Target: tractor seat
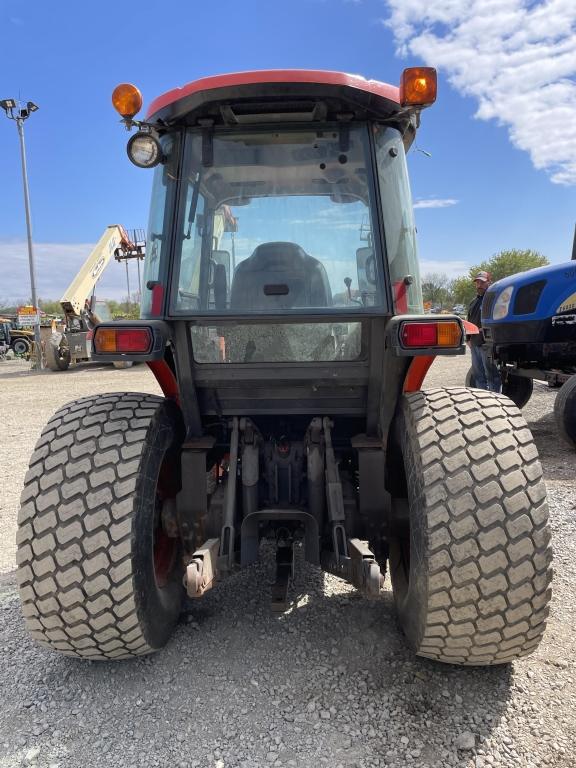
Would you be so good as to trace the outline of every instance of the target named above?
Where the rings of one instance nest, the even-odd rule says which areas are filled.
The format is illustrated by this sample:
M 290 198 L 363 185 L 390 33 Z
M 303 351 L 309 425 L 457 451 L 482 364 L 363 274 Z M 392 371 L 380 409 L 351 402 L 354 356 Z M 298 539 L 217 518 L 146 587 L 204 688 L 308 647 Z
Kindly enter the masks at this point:
M 332 297 L 327 273 L 322 263 L 309 255 L 297 244 L 289 242 L 270 242 L 259 245 L 249 258 L 239 264 L 235 271 L 231 289 L 230 308 L 238 310 L 268 310 L 327 307 L 332 305 Z

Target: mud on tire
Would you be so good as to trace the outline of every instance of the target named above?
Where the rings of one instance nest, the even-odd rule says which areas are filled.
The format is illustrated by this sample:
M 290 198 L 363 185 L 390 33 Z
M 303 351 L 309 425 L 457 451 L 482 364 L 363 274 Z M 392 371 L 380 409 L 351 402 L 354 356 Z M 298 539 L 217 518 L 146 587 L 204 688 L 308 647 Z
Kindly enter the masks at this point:
M 390 543 L 390 570 L 399 620 L 408 641 L 417 654 L 448 663 L 482 665 L 505 663 L 531 652 L 538 645 L 544 631 L 550 596 L 551 556 L 546 495 L 541 468 L 531 434 L 519 410 L 506 398 L 494 393 L 458 388 L 431 390 L 404 395 L 395 431 L 404 466 L 404 492 L 409 504 L 403 515 L 402 504 L 395 503 L 394 536 Z
M 85 398 L 62 407 L 46 425 L 32 456 L 21 499 L 18 536 L 17 573 L 24 617 L 28 631 L 40 644 L 66 654 L 93 659 L 124 658 L 153 652 L 166 644 L 179 615 L 183 593 L 181 566 L 174 539 L 167 541 L 159 526 L 161 497 L 174 498 L 179 480 L 173 475 L 181 439 L 181 422 L 177 405 L 167 400 L 146 394 L 120 393 Z

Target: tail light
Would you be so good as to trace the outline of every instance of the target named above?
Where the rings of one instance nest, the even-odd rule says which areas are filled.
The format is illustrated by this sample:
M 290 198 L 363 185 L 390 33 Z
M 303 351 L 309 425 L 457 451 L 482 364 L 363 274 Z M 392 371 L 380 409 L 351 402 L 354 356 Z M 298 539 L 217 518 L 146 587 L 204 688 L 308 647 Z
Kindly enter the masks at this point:
M 101 354 L 139 353 L 145 354 L 151 351 L 152 343 L 152 335 L 149 328 L 130 328 L 124 327 L 116 329 L 108 327 L 96 328 L 94 335 L 94 348 L 96 353 Z
M 408 321 L 403 323 L 400 328 L 400 339 L 401 345 L 405 348 L 439 347 L 446 348 L 455 348 L 460 346 L 462 342 L 462 329 L 460 323 L 456 321 L 432 321 L 428 322 Z

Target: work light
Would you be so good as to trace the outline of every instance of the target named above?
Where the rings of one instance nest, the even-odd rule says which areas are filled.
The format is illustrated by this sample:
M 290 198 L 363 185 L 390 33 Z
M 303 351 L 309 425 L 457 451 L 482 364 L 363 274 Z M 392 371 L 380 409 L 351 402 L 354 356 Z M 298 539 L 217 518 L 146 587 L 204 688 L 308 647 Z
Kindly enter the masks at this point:
M 138 132 L 130 138 L 127 147 L 127 152 L 130 160 L 137 166 L 143 168 L 152 168 L 161 162 L 163 156 L 161 146 L 157 138 L 148 132 Z

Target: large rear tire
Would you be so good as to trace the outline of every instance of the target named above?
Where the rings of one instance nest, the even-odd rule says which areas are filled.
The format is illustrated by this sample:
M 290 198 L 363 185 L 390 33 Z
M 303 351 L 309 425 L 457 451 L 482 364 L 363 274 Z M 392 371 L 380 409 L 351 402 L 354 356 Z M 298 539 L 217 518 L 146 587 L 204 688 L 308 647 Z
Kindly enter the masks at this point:
M 390 541 L 390 570 L 399 620 L 410 646 L 417 654 L 443 662 L 468 665 L 502 664 L 529 653 L 538 645 L 544 631 L 550 593 L 551 574 L 547 503 L 541 468 L 531 434 L 519 410 L 503 396 L 494 393 L 458 388 L 431 390 L 404 395 L 394 432 L 404 465 L 395 467 L 394 474 L 400 480 L 393 495 L 407 498 L 408 504 L 398 501 L 393 504 L 392 537 Z
M 563 384 L 558 393 L 554 405 L 554 413 L 558 429 L 561 436 L 571 447 L 576 447 L 576 375 L 573 375 Z
M 46 425 L 32 456 L 21 501 L 18 536 L 17 573 L 26 627 L 39 644 L 70 655 L 92 659 L 125 658 L 156 651 L 167 643 L 179 615 L 183 593 L 181 560 L 175 538 L 168 538 L 162 527 L 162 502 L 174 498 L 179 488 L 179 449 L 182 438 L 181 414 L 173 402 L 147 394 L 119 393 L 85 398 L 62 407 Z

